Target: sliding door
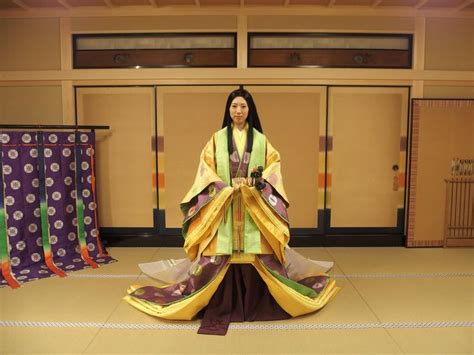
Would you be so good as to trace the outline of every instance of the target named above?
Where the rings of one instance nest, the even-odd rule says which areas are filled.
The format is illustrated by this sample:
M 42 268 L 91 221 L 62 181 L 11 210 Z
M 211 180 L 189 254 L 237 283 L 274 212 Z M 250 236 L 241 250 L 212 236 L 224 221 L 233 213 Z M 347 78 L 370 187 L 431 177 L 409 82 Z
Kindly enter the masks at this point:
M 398 234 L 403 233 L 404 221 L 405 174 L 407 118 L 409 93 L 407 88 L 368 87 L 331 87 L 329 91 L 328 128 L 331 144 L 327 146 L 328 162 L 327 178 L 329 182 L 326 195 L 326 211 L 327 233 L 335 233 L 363 234 L 370 233 L 389 233 Z
M 109 125 L 111 129 L 107 131 L 96 131 L 96 168 L 100 226 L 110 228 L 153 228 L 153 211 L 156 206 L 156 185 L 154 176 L 155 166 L 155 155 L 152 142 L 155 130 L 155 111 L 154 88 L 150 87 L 89 87 L 85 88 L 77 88 L 77 118 L 78 124 L 94 125 Z

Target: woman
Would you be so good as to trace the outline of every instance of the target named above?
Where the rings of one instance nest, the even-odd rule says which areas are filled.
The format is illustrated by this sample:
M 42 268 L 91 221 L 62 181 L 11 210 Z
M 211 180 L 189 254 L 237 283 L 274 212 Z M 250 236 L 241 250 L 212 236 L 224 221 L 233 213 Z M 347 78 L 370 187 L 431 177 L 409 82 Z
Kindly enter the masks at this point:
M 214 134 L 203 150 L 194 184 L 181 203 L 181 208 L 184 215 L 183 234 L 185 241 L 184 247 L 189 259 L 159 261 L 140 265 L 143 271 L 158 282 L 158 286 L 132 287 L 125 299 L 133 306 L 146 313 L 166 319 L 189 320 L 199 316 L 203 317 L 199 333 L 225 335 L 230 321 L 278 320 L 293 317 L 320 309 L 335 295 L 338 289 L 325 273 L 332 267 L 332 263 L 311 261 L 288 248 L 289 232 L 287 212 L 288 202 L 281 178 L 279 154 L 270 144 L 264 135 L 253 99 L 248 91 L 240 89 L 229 94 L 224 115 L 223 128 Z

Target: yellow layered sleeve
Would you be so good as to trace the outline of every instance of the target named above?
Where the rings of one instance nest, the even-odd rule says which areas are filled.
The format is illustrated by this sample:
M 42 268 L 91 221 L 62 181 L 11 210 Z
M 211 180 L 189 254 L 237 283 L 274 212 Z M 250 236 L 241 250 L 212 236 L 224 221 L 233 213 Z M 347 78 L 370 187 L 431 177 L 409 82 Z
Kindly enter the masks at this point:
M 271 184 L 273 188 L 277 191 L 287 204 L 287 206 L 289 205 L 287 195 L 283 185 L 283 181 L 282 177 L 281 170 L 280 156 L 277 150 L 272 146 L 267 139 L 266 146 L 266 167 L 262 174 L 263 179 L 264 179 Z
M 217 181 L 222 181 L 216 172 L 215 147 L 215 140 L 214 135 L 207 143 L 201 153 L 200 158 L 198 169 L 192 186 L 185 196 L 181 202 L 181 204 L 189 203 L 193 197 L 197 195 L 201 192 L 210 184 Z
M 227 208 L 232 200 L 233 188 L 228 186 L 220 191 L 217 195 L 194 216 L 193 216 L 188 229 L 184 246 L 184 250 L 192 261 L 201 254 L 211 242 L 215 235 Z M 198 169 L 193 185 L 181 202 L 182 206 L 190 202 L 196 196 L 211 184 L 217 182 L 223 182 L 216 172 L 215 143 L 214 135 L 207 143 L 201 153 Z

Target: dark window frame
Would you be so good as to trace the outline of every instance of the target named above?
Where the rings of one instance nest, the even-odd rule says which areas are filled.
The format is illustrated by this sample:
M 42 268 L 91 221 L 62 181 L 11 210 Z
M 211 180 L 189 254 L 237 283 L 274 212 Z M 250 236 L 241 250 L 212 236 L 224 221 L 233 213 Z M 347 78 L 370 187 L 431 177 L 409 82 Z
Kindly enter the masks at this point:
M 365 33 L 313 32 L 248 32 L 247 37 L 247 62 L 249 68 L 346 68 L 383 69 L 413 69 L 413 43 L 414 37 L 413 33 Z M 301 65 L 297 64 L 291 65 L 252 65 L 251 60 L 252 53 L 258 53 L 258 51 L 282 51 L 287 50 L 296 52 L 301 51 L 318 51 L 322 52 L 327 51 L 344 51 L 363 52 L 371 51 L 380 53 L 389 51 L 396 52 L 407 52 L 409 56 L 408 64 L 404 66 L 376 65 L 378 66 L 366 65 L 362 66 L 352 65 L 330 65 L 308 64 Z M 400 49 L 376 49 L 354 48 L 277 48 L 255 49 L 251 49 L 251 40 L 256 37 L 265 37 L 286 37 L 290 38 L 295 37 L 359 37 L 375 38 L 377 37 L 394 38 L 402 38 L 408 40 L 408 47 L 406 50 Z
M 98 33 L 90 34 L 76 33 L 72 35 L 72 65 L 73 69 L 136 69 L 137 67 L 146 69 L 147 68 L 233 68 L 237 67 L 237 32 L 176 32 L 170 33 L 150 32 L 148 33 Z M 80 52 L 86 52 L 77 48 L 77 40 L 83 38 L 93 38 L 106 37 L 115 38 L 138 37 L 145 37 L 177 38 L 182 37 L 232 37 L 233 41 L 233 48 L 187 48 L 165 49 L 119 49 L 109 50 L 105 49 L 87 50 L 93 52 L 104 52 L 111 51 L 137 53 L 144 53 L 153 51 L 157 52 L 170 53 L 172 50 L 186 52 L 200 51 L 204 52 L 224 50 L 228 52 L 232 52 L 231 64 L 192 65 L 179 63 L 162 65 L 139 65 L 135 64 L 116 66 L 91 65 L 86 67 L 78 66 L 76 54 Z

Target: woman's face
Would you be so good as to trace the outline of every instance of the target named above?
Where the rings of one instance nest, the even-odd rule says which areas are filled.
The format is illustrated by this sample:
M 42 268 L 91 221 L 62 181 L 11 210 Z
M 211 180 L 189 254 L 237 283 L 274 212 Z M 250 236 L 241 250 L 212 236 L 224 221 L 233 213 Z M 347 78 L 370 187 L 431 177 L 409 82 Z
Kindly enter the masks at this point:
M 247 116 L 248 118 L 249 109 L 246 100 L 242 97 L 238 97 L 234 98 L 231 104 L 229 109 L 231 118 L 235 126 L 240 127 L 238 128 L 243 128 L 246 122 Z

